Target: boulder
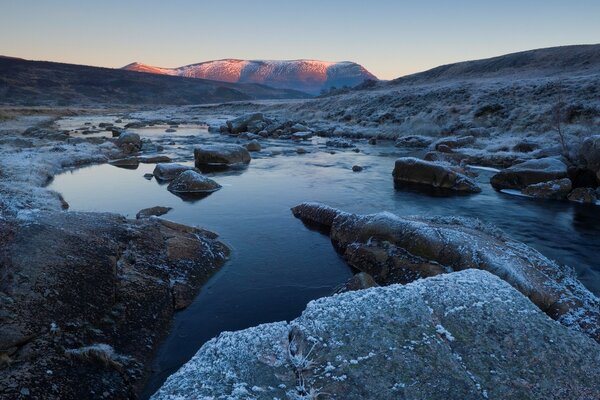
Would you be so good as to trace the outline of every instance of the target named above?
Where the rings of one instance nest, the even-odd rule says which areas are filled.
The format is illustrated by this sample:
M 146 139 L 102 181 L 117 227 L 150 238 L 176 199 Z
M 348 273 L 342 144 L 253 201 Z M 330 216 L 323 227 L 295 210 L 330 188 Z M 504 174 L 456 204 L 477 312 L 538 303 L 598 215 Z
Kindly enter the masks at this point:
M 292 134 L 292 139 L 297 140 L 307 140 L 313 137 L 314 135 L 314 133 L 310 131 L 299 131 L 301 132 L 296 132 Z
M 367 273 L 363 272 L 359 272 L 358 274 L 353 275 L 353 277 L 346 282 L 343 286 L 336 290 L 336 293 L 342 293 L 346 292 L 366 289 L 379 286 L 372 276 Z
M 211 179 L 204 176 L 193 170 L 188 170 L 181 173 L 168 185 L 167 189 L 174 193 L 188 194 L 201 193 L 211 193 L 220 189 L 222 187 L 218 183 Z
M 160 216 L 165 214 L 169 212 L 173 208 L 169 207 L 156 206 L 154 207 L 146 208 L 139 211 L 136 215 L 136 219 L 149 218 L 147 217 L 156 216 Z
M 122 132 L 119 136 L 116 141 L 116 145 L 122 149 L 124 153 L 128 154 L 140 151 L 142 147 L 142 142 L 140 137 L 138 134 L 130 132 Z
M 575 188 L 572 192 L 568 194 L 568 200 L 581 203 L 588 204 L 595 204 L 598 199 L 596 191 L 592 188 L 586 188 L 580 187 L 582 188 Z
M 476 139 L 474 136 L 463 136 L 459 137 L 449 137 L 441 139 L 435 142 L 434 148 L 439 151 L 444 151 L 440 148 L 450 149 L 454 149 L 466 146 L 474 143 Z
M 326 146 L 330 147 L 343 148 L 352 148 L 356 146 L 350 141 L 345 139 L 339 138 L 334 138 L 336 139 L 327 140 L 326 142 Z
M 430 137 L 418 135 L 410 135 L 406 136 L 398 137 L 395 143 L 396 147 L 422 148 L 428 147 L 434 140 Z
M 226 122 L 229 133 L 234 134 L 239 134 L 243 132 L 248 131 L 248 125 L 259 121 L 263 121 L 266 119 L 262 113 L 252 113 L 250 114 L 246 114 Z
M 126 158 L 114 160 L 109 161 L 109 165 L 110 164 L 117 167 L 128 169 L 137 169 L 139 165 L 140 161 L 138 157 L 128 157 Z
M 194 166 L 189 166 L 176 163 L 159 163 L 154 167 L 153 174 L 156 179 L 164 181 L 170 181 L 174 179 L 178 176 L 183 172 L 190 170 L 195 170 Z
M 514 189 L 521 190 L 530 185 L 553 180 L 563 179 L 568 177 L 568 169 L 566 164 L 557 158 L 542 158 L 529 160 L 512 166 L 503 170 L 493 175 L 490 181 L 492 186 L 497 190 L 508 189 Z
M 256 139 L 253 140 L 246 144 L 246 149 L 251 152 L 257 152 L 261 151 L 261 145 Z
M 600 346 L 580 333 L 569 330 L 549 319 L 526 298 L 500 279 L 485 271 L 470 270 L 418 281 L 404 286 L 398 285 L 348 292 L 310 302 L 300 317 L 290 322 L 274 322 L 236 332 L 225 332 L 208 342 L 152 396 L 152 400 L 195 399 L 365 399 L 380 400 L 397 399 L 466 400 L 495 399 L 590 399 L 600 397 Z
M 245 147 L 239 145 L 229 144 L 220 144 L 216 145 L 206 145 L 198 147 L 194 149 L 194 154 L 196 166 L 213 166 L 224 167 L 247 164 L 251 161 L 250 155 Z
M 434 188 L 447 189 L 455 191 L 476 193 L 481 191 L 478 185 L 470 178 L 454 170 L 447 165 L 429 161 L 422 160 L 412 157 L 404 157 L 396 160 L 393 175 L 396 184 L 404 184 L 409 183 L 426 185 Z
M 304 203 L 292 208 L 293 214 L 309 225 L 313 225 L 328 233 L 336 250 L 340 252 L 351 266 L 361 271 L 369 273 L 379 284 L 406 283 L 416 279 L 449 273 L 470 268 L 486 270 L 505 280 L 527 297 L 543 311 L 566 326 L 582 331 L 600 342 L 600 300 L 590 292 L 577 279 L 572 269 L 553 262 L 535 250 L 508 237 L 500 231 L 473 219 L 449 217 L 401 217 L 386 212 L 369 215 L 359 215 L 346 213 L 319 203 Z
M 171 163 L 172 161 L 173 160 L 169 157 L 164 155 L 157 155 L 153 156 L 146 156 L 140 157 L 138 158 L 141 163 L 151 164 L 166 163 Z
M 362 166 L 358 165 L 354 165 L 352 168 L 352 171 L 355 172 L 359 172 L 363 171 L 364 168 Z
M 562 200 L 567 198 L 567 195 L 572 191 L 572 184 L 571 180 L 567 178 L 560 179 L 529 185 L 522 190 L 522 193 L 529 196 L 542 199 L 549 199 Z
M 586 164 L 588 168 L 596 172 L 599 181 L 600 179 L 600 135 L 594 135 L 585 139 L 581 147 L 581 157 Z

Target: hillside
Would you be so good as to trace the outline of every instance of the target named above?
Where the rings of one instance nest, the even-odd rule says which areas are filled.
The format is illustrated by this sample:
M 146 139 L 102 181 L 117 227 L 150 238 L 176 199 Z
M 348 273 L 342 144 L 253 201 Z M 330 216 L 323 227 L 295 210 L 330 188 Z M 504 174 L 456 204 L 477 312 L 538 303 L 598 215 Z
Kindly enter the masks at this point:
M 581 73 L 600 73 L 600 43 L 590 45 L 581 45 L 563 46 L 539 49 L 513 53 L 485 59 L 461 62 L 441 66 L 422 72 L 398 78 L 390 82 L 391 86 L 398 83 L 413 82 L 438 81 L 453 79 L 484 78 L 507 76 L 517 74 L 521 77 L 550 76 L 556 76 L 567 73 L 576 72 Z
M 258 99 L 304 98 L 309 96 L 304 93 L 291 90 L 275 89 L 264 85 L 217 82 L 208 80 L 140 73 L 122 70 L 51 62 L 33 61 L 7 57 L 0 57 L 0 104 L 21 105 L 68 105 L 125 104 L 148 105 L 169 104 L 176 105 L 210 103 Z
M 321 91 L 332 87 L 355 86 L 368 79 L 376 80 L 376 77 L 360 65 L 352 62 L 330 62 L 314 60 L 252 60 L 224 59 L 189 65 L 177 68 L 163 68 L 137 63 L 132 63 L 122 68 L 126 70 L 213 80 L 234 83 L 256 83 L 263 84 L 278 88 L 300 90 L 308 93 L 317 94 Z

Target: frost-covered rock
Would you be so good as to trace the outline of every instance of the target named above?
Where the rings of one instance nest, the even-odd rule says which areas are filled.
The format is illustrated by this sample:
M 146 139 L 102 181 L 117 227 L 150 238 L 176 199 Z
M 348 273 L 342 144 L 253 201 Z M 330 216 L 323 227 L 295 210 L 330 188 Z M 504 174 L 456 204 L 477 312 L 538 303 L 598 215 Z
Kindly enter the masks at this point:
M 301 131 L 293 133 L 292 138 L 292 139 L 299 140 L 307 140 L 314 136 L 314 133 L 311 131 Z
M 411 135 L 409 136 L 403 136 L 396 139 L 395 146 L 398 147 L 420 148 L 424 148 L 430 145 L 434 140 L 430 137 L 418 135 Z
M 497 230 L 472 219 L 447 217 L 400 217 L 386 212 L 368 215 L 358 215 L 346 213 L 319 203 L 304 203 L 292 208 L 293 214 L 308 224 L 315 225 L 328 230 L 334 247 L 340 252 L 352 267 L 370 274 L 379 284 L 404 283 L 417 279 L 471 268 L 489 271 L 511 284 L 551 317 L 576 330 L 580 330 L 600 342 L 600 300 L 585 288 L 570 268 L 559 265 L 523 243 L 513 240 Z
M 117 146 L 121 148 L 123 152 L 127 154 L 137 152 L 142 148 L 142 142 L 140 137 L 138 134 L 130 132 L 122 132 L 119 136 L 116 141 Z
M 191 166 L 188 166 L 176 163 L 160 163 L 155 166 L 153 171 L 153 175 L 158 179 L 164 181 L 170 181 L 174 179 L 178 176 L 183 172 L 190 170 L 194 170 L 195 168 Z
M 219 144 L 217 145 L 206 145 L 198 147 L 194 149 L 194 154 L 196 166 L 221 166 L 225 167 L 230 166 L 248 164 L 251 160 L 250 155 L 245 147 L 239 145 L 229 144 Z
M 255 139 L 246 144 L 246 149 L 251 152 L 256 152 L 261 151 L 261 144 Z
M 514 165 L 499 172 L 493 176 L 490 181 L 492 186 L 497 190 L 508 189 L 517 189 L 521 190 L 527 186 L 538 183 L 567 178 L 568 172 L 568 168 L 566 164 L 557 158 L 544 158 L 540 159 L 533 159 Z
M 345 139 L 339 138 L 334 138 L 336 139 L 328 140 L 326 142 L 326 146 L 330 147 L 345 148 L 351 148 L 356 146 L 350 141 Z
M 201 193 L 210 193 L 218 190 L 222 187 L 218 183 L 211 179 L 204 176 L 193 170 L 187 170 L 178 175 L 168 186 L 168 190 L 174 193 L 188 194 Z
M 581 203 L 588 204 L 595 204 L 598 199 L 596 192 L 593 188 L 585 188 L 575 188 L 572 192 L 568 194 L 568 200 Z
M 264 122 L 266 117 L 261 113 L 252 113 L 250 114 L 246 114 L 226 122 L 228 129 L 229 133 L 234 134 L 239 134 L 248 130 L 248 126 L 252 124 L 256 124 L 258 122 Z
M 572 191 L 572 184 L 571 180 L 567 178 L 538 183 L 529 185 L 522 190 L 523 194 L 537 198 L 544 199 L 551 199 L 562 200 L 567 198 L 567 195 Z
M 434 148 L 439 151 L 442 151 L 441 148 L 453 149 L 466 146 L 474 143 L 476 139 L 472 136 L 468 135 L 468 136 L 453 137 L 449 137 L 445 138 L 439 140 L 434 143 Z
M 471 192 L 476 193 L 482 191 L 479 187 L 473 180 L 466 176 L 443 164 L 419 159 L 412 157 L 404 157 L 396 160 L 393 175 L 396 184 L 400 184 L 413 183 L 427 185 L 436 188 L 454 190 L 452 191 Z
M 588 168 L 596 172 L 599 181 L 600 179 L 600 135 L 595 135 L 589 137 L 585 139 L 581 147 L 581 155 L 586 164 L 587 164 Z
M 569 330 L 548 318 L 527 299 L 505 282 L 484 271 L 469 270 L 418 281 L 408 285 L 396 285 L 349 292 L 310 302 L 301 316 L 290 323 L 276 322 L 236 332 L 225 332 L 205 344 L 191 360 L 170 377 L 152 399 L 157 400 L 226 398 L 231 399 L 445 399 L 571 399 L 598 398 L 600 394 L 600 346 L 580 333 Z

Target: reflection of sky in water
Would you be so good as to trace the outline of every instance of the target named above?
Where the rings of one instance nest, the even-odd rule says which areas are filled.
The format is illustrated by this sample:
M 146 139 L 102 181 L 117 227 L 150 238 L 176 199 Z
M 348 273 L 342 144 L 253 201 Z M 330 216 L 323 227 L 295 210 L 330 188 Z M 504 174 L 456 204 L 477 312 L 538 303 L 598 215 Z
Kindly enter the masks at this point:
M 121 169 L 108 165 L 93 166 L 58 176 L 49 187 L 62 193 L 73 210 L 112 211 L 132 217 L 142 208 L 160 205 L 174 207 L 164 218 L 216 231 L 233 250 L 231 261 L 204 287 L 194 303 L 176 317 L 172 334 L 161 349 L 155 366 L 160 372 L 152 383 L 156 385 L 191 357 L 202 343 L 224 330 L 236 330 L 266 322 L 295 318 L 309 300 L 330 294 L 332 289 L 348 279 L 351 272 L 334 251 L 327 237 L 310 231 L 291 215 L 289 208 L 303 201 L 320 201 L 348 211 L 370 213 L 385 210 L 401 215 L 451 215 L 476 217 L 495 225 L 550 257 L 575 268 L 583 282 L 596 293 L 600 293 L 600 267 L 596 262 L 600 249 L 600 209 L 564 202 L 536 201 L 495 192 L 488 184 L 491 171 L 481 171 L 478 179 L 483 188 L 482 194 L 453 197 L 431 197 L 418 192 L 394 190 L 391 174 L 395 158 L 402 151 L 393 147 L 360 145 L 361 153 L 345 150 L 330 154 L 315 143 L 302 145 L 314 153 L 303 155 L 284 154 L 272 157 L 255 158 L 245 171 L 207 173 L 224 188 L 196 202 L 187 202 L 168 192 L 166 186 L 142 178 L 155 167 L 143 164 L 136 170 Z M 291 152 L 299 144 L 263 141 L 264 154 L 274 149 Z M 188 163 L 192 163 L 192 147 L 179 149 Z M 363 165 L 366 169 L 358 174 L 350 171 L 353 164 Z

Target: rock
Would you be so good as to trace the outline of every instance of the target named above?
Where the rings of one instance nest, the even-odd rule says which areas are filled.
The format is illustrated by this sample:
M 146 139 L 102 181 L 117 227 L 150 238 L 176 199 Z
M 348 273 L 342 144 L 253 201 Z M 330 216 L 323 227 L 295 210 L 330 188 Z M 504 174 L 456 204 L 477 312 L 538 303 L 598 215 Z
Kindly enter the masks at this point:
M 294 134 L 295 133 L 306 132 L 311 131 L 311 129 L 304 125 L 299 123 L 294 123 L 289 129 L 290 132 Z
M 123 133 L 123 129 L 117 127 L 111 126 L 106 128 L 106 131 L 110 131 L 112 133 L 112 137 L 118 137 Z
M 222 187 L 213 180 L 204 176 L 193 170 L 188 170 L 181 173 L 168 185 L 167 189 L 174 193 L 192 194 L 197 193 L 211 193 L 220 189 Z
M 535 143 L 531 142 L 527 140 L 523 140 L 513 146 L 513 151 L 518 152 L 525 153 L 529 153 L 534 151 L 540 147 Z
M 423 136 L 417 135 L 412 135 L 408 136 L 404 136 L 400 137 L 396 140 L 395 145 L 397 147 L 422 148 L 429 146 L 434 140 L 430 137 Z
M 229 144 L 220 144 L 218 145 L 206 145 L 198 147 L 194 149 L 194 154 L 196 166 L 220 166 L 225 167 L 248 164 L 251 160 L 248 150 L 242 146 Z
M 585 139 L 582 144 L 581 149 L 581 157 L 586 164 L 588 168 L 596 172 L 598 180 L 600 181 L 600 135 L 594 135 Z
M 301 147 L 299 147 L 296 149 L 296 153 L 299 154 L 306 154 L 307 152 L 307 150 Z
M 436 149 L 438 152 L 445 153 L 451 153 L 453 152 L 452 148 L 444 144 L 438 144 L 437 146 L 436 144 Z
M 416 279 L 472 268 L 486 270 L 507 281 L 552 318 L 573 329 L 583 331 L 600 343 L 600 300 L 591 293 L 579 282 L 571 269 L 551 261 L 535 250 L 508 237 L 500 231 L 473 219 L 449 217 L 399 217 L 387 212 L 369 215 L 358 215 L 346 213 L 318 203 L 304 203 L 292 208 L 293 214 L 307 224 L 317 226 L 322 232 L 328 232 L 335 249 L 340 252 L 353 268 L 371 274 L 378 284 L 406 283 Z
M 234 134 L 239 134 L 243 132 L 248 131 L 248 125 L 253 122 L 260 121 L 264 121 L 265 119 L 263 113 L 254 113 L 250 114 L 247 114 L 231 120 L 229 120 L 226 122 L 229 133 Z
M 568 174 L 569 178 L 572 182 L 574 188 L 583 187 L 590 187 L 595 188 L 599 186 L 599 181 L 597 177 L 595 172 L 589 169 L 585 168 L 579 168 L 574 166 L 568 167 Z
M 164 155 L 159 155 L 155 156 L 146 156 L 140 157 L 138 158 L 141 163 L 153 164 L 164 163 L 171 163 L 172 161 L 173 160 L 169 157 Z
M 129 157 L 127 158 L 126 158 L 114 160 L 109 161 L 110 164 L 114 166 L 129 169 L 137 169 L 139 165 L 140 161 L 137 157 Z
M 4 332 L 20 332 L 35 333 L 21 338 L 12 364 L 0 373 L 1 398 L 18 399 L 20 388 L 29 388 L 31 398 L 55 400 L 97 398 L 105 391 L 111 392 L 110 398 L 129 399 L 143 386 L 145 375 L 137 372 L 150 367 L 150 362 L 173 320 L 175 294 L 170 282 L 177 282 L 188 285 L 194 294 L 223 265 L 228 253 L 227 248 L 198 229 L 165 224 L 159 219 L 128 220 L 116 214 L 51 211 L 29 212 L 27 222 L 17 220 L 0 224 L 0 269 L 4 277 L 18 274 L 19 279 L 3 279 L 0 295 L 0 315 L 7 313 L 11 316 L 0 323 L 0 342 L 9 336 Z M 10 293 L 13 302 L 4 301 L 4 293 Z M 181 250 L 176 253 L 172 250 L 176 244 Z
M 470 178 L 462 174 L 455 171 L 448 166 L 434 162 L 422 160 L 412 157 L 404 157 L 396 160 L 393 175 L 396 184 L 401 184 L 412 183 L 430 186 L 434 188 L 447 189 L 455 191 L 477 193 L 481 191 L 478 185 Z
M 347 282 L 340 288 L 335 293 L 342 293 L 351 291 L 362 290 L 370 288 L 379 286 L 372 276 L 364 272 L 360 272 L 356 274 Z
M 562 200 L 567 198 L 567 195 L 572 191 L 572 184 L 571 179 L 566 178 L 529 185 L 522 190 L 523 194 L 537 198 L 544 199 L 551 199 Z
M 352 171 L 355 172 L 361 172 L 363 169 L 363 167 L 358 165 L 354 165 L 352 168 Z
M 314 135 L 314 133 L 310 131 L 303 131 L 299 132 L 296 132 L 292 134 L 292 139 L 297 140 L 307 140 L 313 137 Z
M 174 179 L 178 176 L 183 172 L 190 170 L 195 170 L 195 167 L 174 163 L 158 163 L 154 169 L 153 174 L 158 180 L 166 181 L 170 181 Z
M 492 176 L 490 181 L 492 186 L 497 190 L 508 189 L 516 189 L 521 190 L 530 185 L 548 181 L 562 179 L 568 177 L 567 169 L 567 165 L 560 160 L 555 158 L 542 158 L 529 160 L 512 166 L 501 171 Z
M 113 124 L 112 123 L 108 123 L 102 122 L 98 124 L 99 129 L 100 128 L 104 128 L 113 126 Z
M 372 137 L 373 138 L 369 138 L 368 140 L 368 144 L 371 145 L 376 145 L 377 143 L 377 139 Z
M 356 146 L 351 142 L 347 140 L 339 138 L 334 138 L 336 139 L 328 140 L 326 142 L 326 146 L 330 147 L 343 148 L 351 148 Z
M 149 218 L 147 217 L 154 216 L 160 216 L 165 214 L 169 212 L 173 208 L 169 207 L 155 206 L 156 207 L 147 208 L 140 210 L 136 215 L 136 219 Z
M 173 133 L 178 131 L 174 128 L 169 128 L 164 131 L 167 133 Z
M 463 136 L 459 137 L 449 137 L 441 139 L 435 142 L 434 147 L 436 150 L 441 151 L 440 147 L 447 149 L 454 149 L 466 146 L 474 143 L 476 139 L 474 136 Z M 449 150 L 445 152 L 450 152 Z
M 256 140 L 252 140 L 252 141 L 246 144 L 246 149 L 251 152 L 257 152 L 261 151 L 261 144 Z
M 145 179 L 150 180 L 155 176 L 151 173 L 145 173 L 143 176 Z
M 137 152 L 142 148 L 142 142 L 139 135 L 135 133 L 129 132 L 124 132 L 119 135 L 115 144 L 122 149 L 125 154 Z
M 598 199 L 596 191 L 592 188 L 586 188 L 580 187 L 582 188 L 575 188 L 572 192 L 568 194 L 568 200 L 581 203 L 588 204 L 595 204 Z
M 489 399 L 591 399 L 600 397 L 599 378 L 600 346 L 585 336 L 553 322 L 537 309 L 530 301 L 497 277 L 484 271 L 468 270 L 462 272 L 418 281 L 405 286 L 397 285 L 344 293 L 311 301 L 301 316 L 289 323 L 284 321 L 266 324 L 236 332 L 225 332 L 205 344 L 189 362 L 168 378 L 164 385 L 153 395 L 152 400 L 225 398 L 386 400 L 391 399 L 472 400 Z

